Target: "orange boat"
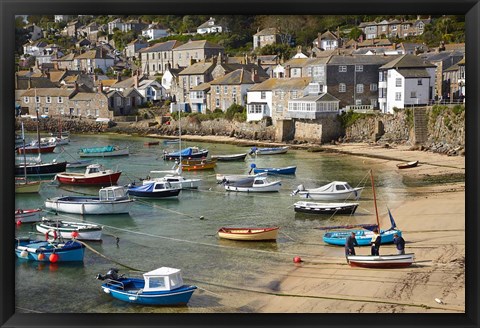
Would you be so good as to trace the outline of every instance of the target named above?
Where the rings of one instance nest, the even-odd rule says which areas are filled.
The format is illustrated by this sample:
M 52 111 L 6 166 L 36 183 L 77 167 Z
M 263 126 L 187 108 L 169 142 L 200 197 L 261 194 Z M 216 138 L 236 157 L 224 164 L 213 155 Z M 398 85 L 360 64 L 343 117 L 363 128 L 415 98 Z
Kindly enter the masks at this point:
M 205 170 L 214 169 L 216 165 L 216 160 L 199 159 L 197 160 L 193 159 L 190 159 L 186 160 L 182 160 L 182 170 L 189 171 L 201 170 Z
M 234 240 L 247 241 L 257 241 L 276 240 L 278 233 L 279 227 L 255 228 L 235 228 L 223 227 L 218 230 L 218 234 L 219 238 Z

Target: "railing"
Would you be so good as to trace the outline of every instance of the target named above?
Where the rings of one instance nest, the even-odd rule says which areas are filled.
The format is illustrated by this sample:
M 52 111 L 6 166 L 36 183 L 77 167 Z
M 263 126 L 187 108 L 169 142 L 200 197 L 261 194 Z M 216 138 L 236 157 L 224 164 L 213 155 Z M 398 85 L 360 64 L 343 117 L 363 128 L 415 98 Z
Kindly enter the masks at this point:
M 372 110 L 375 108 L 371 105 L 347 105 L 346 108 L 347 112 L 349 110 L 357 111 L 368 110 Z

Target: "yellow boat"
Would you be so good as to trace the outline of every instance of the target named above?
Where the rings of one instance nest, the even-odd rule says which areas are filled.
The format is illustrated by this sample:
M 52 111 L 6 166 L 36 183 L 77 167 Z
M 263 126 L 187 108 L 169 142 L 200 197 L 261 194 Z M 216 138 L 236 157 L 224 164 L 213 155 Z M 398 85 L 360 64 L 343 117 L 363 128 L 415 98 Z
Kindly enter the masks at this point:
M 244 241 L 257 241 L 276 240 L 278 233 L 279 227 L 255 228 L 235 228 L 223 227 L 218 230 L 218 234 L 219 238 Z
M 216 166 L 216 160 L 198 159 L 200 160 L 190 159 L 188 160 L 182 160 L 182 170 L 188 171 L 201 170 L 205 170 L 214 169 Z
M 38 193 L 40 189 L 41 185 L 41 181 L 28 181 L 22 178 L 16 178 L 15 187 L 15 192 L 16 194 L 31 193 Z

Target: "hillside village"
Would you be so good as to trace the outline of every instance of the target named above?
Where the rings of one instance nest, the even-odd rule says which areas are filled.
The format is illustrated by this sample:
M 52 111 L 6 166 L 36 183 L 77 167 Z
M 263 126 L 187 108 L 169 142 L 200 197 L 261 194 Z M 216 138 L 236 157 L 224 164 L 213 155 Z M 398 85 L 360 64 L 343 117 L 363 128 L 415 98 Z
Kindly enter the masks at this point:
M 221 18 L 212 17 L 198 26 L 194 32 L 182 33 L 183 41 L 169 28 L 153 21 L 147 22 L 112 17 L 108 23 L 101 25 L 94 21 L 83 25 L 80 16 L 55 15 L 54 20 L 65 28 L 59 30 L 45 30 L 34 24 L 28 24 L 17 30 L 27 37 L 18 56 L 18 70 L 15 76 L 15 95 L 17 115 L 35 115 L 37 108 L 43 117 L 65 116 L 96 119 L 103 118 L 115 121 L 138 115 L 145 108 L 161 108 L 171 112 L 179 110 L 194 113 L 226 112 L 230 107 L 239 112 L 238 119 L 249 122 L 268 120 L 273 126 L 285 120 L 314 123 L 325 117 L 349 111 L 390 114 L 405 108 L 426 106 L 436 103 L 463 104 L 465 96 L 465 44 L 441 42 L 435 47 L 409 41 L 414 37 L 420 37 L 435 18 L 422 16 L 409 20 L 394 19 L 359 23 L 353 30 L 359 31 L 355 38 L 344 30 L 320 30 L 308 46 L 296 45 L 292 36 L 276 27 L 257 28 L 257 32 L 251 35 L 251 49 L 235 56 L 227 53 L 225 47 L 209 40 L 206 36 L 229 33 L 230 29 Z M 279 44 L 295 49 L 293 56 L 285 57 L 278 53 L 263 54 L 267 50 Z M 69 39 L 74 47 L 67 48 L 47 41 L 52 33 Z M 124 44 L 113 37 L 119 31 L 132 34 L 136 39 Z

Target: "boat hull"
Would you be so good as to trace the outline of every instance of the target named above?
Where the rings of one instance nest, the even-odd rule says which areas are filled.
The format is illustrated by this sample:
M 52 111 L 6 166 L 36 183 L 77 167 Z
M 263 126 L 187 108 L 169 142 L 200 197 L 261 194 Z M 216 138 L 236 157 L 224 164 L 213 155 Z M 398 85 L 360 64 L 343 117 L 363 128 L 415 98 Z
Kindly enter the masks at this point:
M 102 289 L 105 293 L 109 294 L 114 298 L 124 302 L 145 305 L 169 306 L 178 305 L 183 305 L 188 303 L 193 293 L 197 287 L 195 286 L 189 286 L 185 285 L 173 290 L 157 292 L 139 292 L 143 287 L 145 282 L 141 279 L 127 278 L 121 278 L 117 281 L 108 283 L 102 284 Z M 129 288 L 128 285 L 134 285 L 134 288 Z M 126 286 L 123 288 L 120 286 Z
M 122 172 L 114 172 L 114 173 L 96 176 L 90 177 L 85 177 L 85 175 L 78 174 L 72 173 L 60 173 L 56 175 L 57 181 L 62 184 L 75 185 L 112 185 L 116 184 Z
M 257 155 L 266 155 L 283 154 L 287 152 L 288 151 L 288 147 L 276 147 L 272 148 L 261 148 L 257 149 L 254 153 Z
M 80 152 L 78 153 L 80 157 L 84 158 L 91 157 L 107 157 L 124 156 L 128 156 L 129 154 L 129 149 L 127 148 L 123 149 L 106 152 L 94 152 L 88 153 Z
M 162 198 L 177 197 L 182 189 L 173 189 L 173 188 L 168 190 L 154 191 L 137 191 L 130 189 L 128 190 L 128 194 L 135 197 L 144 198 L 157 199 Z
M 52 230 L 56 230 L 57 236 L 67 239 L 75 238 L 71 235 L 75 230 L 76 234 L 75 239 L 80 240 L 91 240 L 98 241 L 102 239 L 102 227 L 90 224 L 85 224 L 73 222 L 62 221 L 62 224 L 55 225 L 55 222 L 47 223 L 46 222 L 38 223 L 36 226 L 37 231 L 43 234 L 45 234 Z
M 16 210 L 15 213 L 15 222 L 30 223 L 37 222 L 41 220 L 40 214 L 42 213 L 42 209 L 30 209 L 26 210 Z
M 265 172 L 268 174 L 276 174 L 287 175 L 291 175 L 295 174 L 296 170 L 296 166 L 289 166 L 291 167 L 277 168 L 254 168 L 253 171 L 256 174 L 260 173 Z
M 269 228 L 226 228 L 224 227 L 219 229 L 218 234 L 219 238 L 234 240 L 243 241 L 261 241 L 276 240 L 278 235 L 279 227 Z
M 262 172 L 264 173 L 261 173 L 253 175 L 237 175 L 233 174 L 228 175 L 222 174 L 216 174 L 216 179 L 218 183 L 232 183 L 237 182 L 246 178 L 252 177 L 256 177 L 265 176 L 268 174 L 266 172 Z
M 225 189 L 228 191 L 243 192 L 278 192 L 281 188 L 281 183 L 279 182 L 274 182 L 267 185 L 258 186 L 258 187 L 253 186 L 249 187 L 243 187 L 239 186 L 237 187 L 233 185 L 225 185 Z
M 36 261 L 41 262 L 51 262 L 50 255 L 55 254 L 59 256 L 55 262 L 78 262 L 83 261 L 84 257 L 85 246 L 77 242 L 73 242 L 72 247 L 57 247 L 49 246 L 49 242 L 35 242 L 30 244 L 22 245 L 16 245 L 15 250 L 16 256 L 21 259 Z M 43 254 L 43 258 L 39 258 L 39 254 Z
M 246 159 L 247 153 L 243 153 L 241 154 L 223 155 L 212 155 L 211 158 L 220 161 L 238 161 Z
M 414 261 L 414 254 L 392 255 L 370 256 L 352 255 L 347 256 L 347 260 L 349 261 L 349 265 L 353 267 L 374 268 L 402 268 L 410 266 Z
M 418 165 L 419 161 L 413 161 L 415 162 L 411 162 L 399 164 L 396 165 L 398 169 L 404 169 L 416 167 Z
M 21 183 L 16 183 L 15 186 L 15 193 L 18 194 L 37 193 L 39 192 L 41 185 L 41 181 L 29 181 L 31 182 Z
M 41 176 L 54 175 L 58 173 L 64 172 L 66 169 L 67 162 L 51 162 L 53 163 L 27 164 L 26 168 L 26 172 L 27 176 Z M 21 164 L 19 165 L 15 165 L 15 176 L 24 176 L 24 170 L 25 166 Z
M 197 189 L 200 185 L 202 180 L 200 179 L 184 179 L 183 177 L 179 176 L 168 176 L 168 175 L 162 178 L 156 178 L 152 180 L 145 180 L 144 179 L 143 184 L 148 184 L 157 181 L 164 181 L 170 183 L 170 184 L 172 188 L 187 189 Z
M 368 230 L 349 230 L 347 231 L 340 231 L 328 232 L 324 234 L 323 239 L 324 242 L 332 245 L 343 246 L 345 245 L 346 239 L 352 231 L 357 235 L 355 237 L 359 246 L 366 246 L 370 245 L 373 236 L 373 232 Z M 385 231 L 381 230 L 381 244 L 386 244 L 393 243 L 393 236 L 396 232 L 400 237 L 403 233 L 399 230 L 394 229 Z
M 363 188 L 356 188 L 352 191 L 332 193 L 318 192 L 309 190 L 301 191 L 300 190 L 298 194 L 303 198 L 315 200 L 322 200 L 326 201 L 337 200 L 357 200 L 360 198 Z
M 18 148 L 18 153 L 21 154 L 35 154 L 39 152 L 39 150 L 38 146 L 29 146 L 24 148 L 22 147 Z M 56 144 L 52 145 L 46 146 L 41 146 L 40 149 L 40 153 L 53 153 L 56 146 Z
M 208 155 L 208 150 L 204 151 L 201 151 L 201 152 L 185 156 L 181 155 L 182 159 L 184 158 L 191 159 L 197 159 L 206 158 Z M 166 154 L 164 158 L 167 160 L 175 160 L 180 158 L 180 155 L 176 154 Z
M 354 214 L 359 204 L 357 203 L 318 203 L 302 202 L 298 202 L 294 204 L 294 211 L 296 212 L 312 214 Z
M 74 214 L 89 215 L 121 214 L 129 212 L 130 206 L 133 201 L 132 199 L 128 199 L 111 201 L 100 201 L 98 197 L 83 197 L 68 196 L 64 197 L 60 197 L 50 198 L 45 201 L 45 207 L 54 211 Z

